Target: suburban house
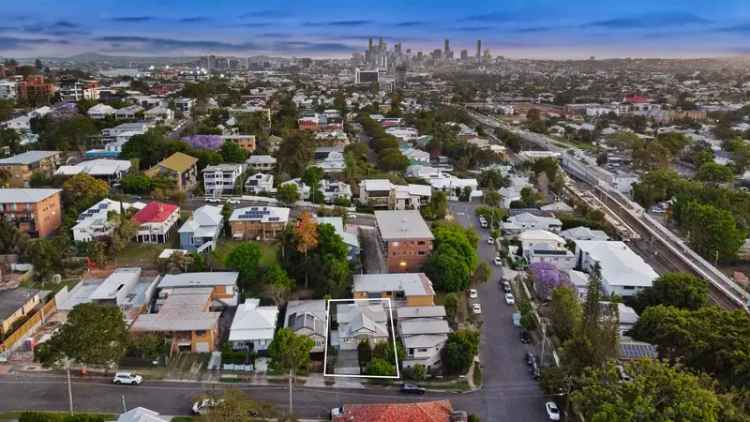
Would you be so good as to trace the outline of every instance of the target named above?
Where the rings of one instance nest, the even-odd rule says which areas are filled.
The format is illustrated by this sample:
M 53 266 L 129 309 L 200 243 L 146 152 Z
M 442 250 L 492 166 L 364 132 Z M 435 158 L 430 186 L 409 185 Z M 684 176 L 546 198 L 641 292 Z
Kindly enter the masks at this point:
M 528 264 L 543 262 L 551 263 L 560 270 L 572 270 L 576 265 L 575 255 L 566 247 L 566 241 L 560 236 L 554 233 L 543 230 L 527 230 L 520 233 L 517 238 L 521 243 L 522 254 Z
M 374 208 L 382 208 L 399 210 L 418 209 L 429 202 L 432 194 L 432 188 L 427 185 L 410 184 L 406 185 L 398 185 L 392 184 L 388 179 L 365 179 L 360 182 L 359 200 L 360 204 L 368 205 Z
M 42 299 L 46 293 L 39 290 L 22 287 L 17 287 L 13 288 L 0 290 L 0 337 L 3 337 L 13 331 L 14 323 L 21 320 L 28 315 L 33 314 L 36 307 L 42 303 Z
M 176 152 L 144 172 L 148 176 L 153 178 L 158 176 L 170 178 L 175 181 L 175 188 L 180 191 L 185 191 L 193 189 L 197 182 L 197 167 L 198 159 L 186 154 L 180 152 Z
M 17 227 L 19 231 L 26 233 L 31 237 L 46 237 L 56 230 L 62 224 L 61 189 L 28 189 L 22 188 L 12 189 L 0 189 L 0 218 L 1 218 Z
M 332 417 L 333 422 L 405 422 L 466 422 L 467 418 L 457 415 L 464 412 L 454 412 L 449 399 L 448 400 L 434 401 L 410 403 L 357 404 L 344 404 L 341 414 Z
M 33 174 L 38 173 L 48 176 L 52 176 L 60 163 L 61 157 L 61 152 L 57 151 L 46 151 L 32 150 L 6 158 L 0 159 L 0 170 L 6 170 L 10 175 L 9 182 L 9 186 L 15 188 L 29 187 L 29 183 Z
M 172 418 L 165 416 L 160 416 L 159 413 L 142 407 L 137 407 L 120 414 L 116 422 L 167 422 Z
M 211 311 L 213 289 L 209 287 L 188 287 L 190 288 L 163 289 L 159 294 L 153 313 L 146 313 L 139 315 L 129 329 L 134 333 L 155 334 L 163 336 L 170 344 L 170 353 L 185 351 L 189 352 L 206 353 L 214 351 L 217 347 L 220 335 L 219 330 L 219 320 L 221 312 Z
M 190 113 L 192 109 L 196 103 L 196 99 L 190 98 L 181 97 L 174 100 L 174 105 L 176 110 L 182 112 L 183 114 Z
M 98 159 L 84 161 L 74 165 L 64 165 L 59 167 L 55 173 L 57 175 L 68 176 L 72 176 L 83 173 L 99 179 L 104 180 L 111 184 L 118 181 L 131 170 L 132 163 L 128 160 Z
M 225 164 L 212 165 L 205 167 L 202 171 L 204 183 L 204 191 L 207 196 L 218 196 L 226 194 L 231 194 L 235 193 L 237 181 L 243 173 L 245 169 L 244 164 L 239 164 L 223 163 Z
M 340 236 L 347 247 L 349 260 L 358 260 L 361 250 L 358 236 L 356 232 L 353 233 L 345 231 L 342 217 L 316 217 L 319 224 L 329 224 L 333 226 L 337 234 Z
M 314 153 L 314 162 L 313 166 L 320 168 L 326 174 L 343 172 L 346 167 L 344 156 L 343 147 L 318 147 Z
M 253 155 L 248 158 L 245 162 L 248 166 L 262 172 L 266 172 L 271 171 L 275 168 L 277 161 L 275 158 L 269 155 Z
M 137 115 L 144 112 L 144 108 L 139 105 L 131 105 L 116 110 L 114 114 L 117 120 L 132 120 L 136 119 Z
M 167 123 L 172 121 L 174 118 L 174 111 L 164 106 L 159 105 L 152 108 L 144 112 L 144 118 L 149 121 L 158 122 L 163 122 Z
M 416 307 L 401 307 L 397 309 L 398 320 L 397 329 L 405 350 L 403 365 L 406 368 L 412 367 L 418 364 L 422 365 L 428 370 L 440 365 L 440 355 L 451 331 L 446 318 L 446 312 L 444 306 L 420 306 Z
M 115 108 L 103 103 L 99 103 L 89 108 L 86 113 L 91 119 L 96 120 L 101 120 L 105 119 L 109 116 L 115 115 L 116 110 Z
M 526 212 L 508 217 L 506 221 L 501 224 L 502 233 L 513 234 L 517 234 L 527 230 L 543 230 L 558 233 L 562 230 L 562 223 L 558 218 L 550 217 L 538 216 L 528 212 Z
M 115 201 L 105 198 L 81 213 L 78 218 L 76 225 L 72 227 L 73 237 L 76 242 L 88 242 L 97 239 L 110 237 L 115 229 L 116 225 L 109 217 L 110 213 L 114 213 L 119 214 L 132 208 L 141 209 L 146 205 L 142 203 L 136 203 L 132 204 L 124 202 Z
M 252 299 L 246 299 L 244 303 L 238 306 L 232 322 L 228 339 L 234 350 L 242 350 L 260 352 L 267 350 L 274 337 L 279 310 L 277 306 L 260 306 L 260 299 L 254 298 Z
M 320 181 L 319 188 L 323 195 L 324 203 L 331 204 L 339 200 L 350 201 L 352 196 L 351 188 L 349 184 L 343 182 L 329 181 L 325 179 Z
M 239 298 L 239 291 L 237 287 L 237 282 L 239 273 L 235 272 L 195 272 L 191 273 L 169 274 L 163 276 L 159 282 L 157 287 L 160 295 L 174 290 L 187 289 L 198 287 L 207 287 L 211 289 L 212 308 L 222 309 L 237 306 Z
M 248 177 L 245 182 L 245 193 L 251 194 L 270 193 L 274 193 L 277 191 L 274 187 L 274 178 L 273 174 L 269 173 L 261 173 L 259 172 Z
M 338 324 L 338 330 L 332 334 L 331 344 L 341 350 L 356 350 L 361 341 L 366 340 L 374 347 L 379 342 L 385 342 L 389 341 L 388 314 L 382 302 L 356 301 L 348 304 L 340 303 L 336 306 L 336 320 Z
M 235 135 L 222 135 L 224 142 L 231 142 L 236 144 L 245 151 L 250 154 L 254 152 L 256 148 L 256 139 L 255 135 L 250 135 L 239 134 Z
M 403 305 L 408 306 L 434 306 L 434 291 L 431 280 L 423 273 L 394 273 L 392 274 L 354 274 L 353 279 L 353 298 L 358 299 L 387 298 L 392 300 L 395 306 Z
M 606 232 L 599 230 L 593 230 L 587 227 L 580 226 L 569 229 L 561 231 L 560 234 L 564 239 L 573 241 L 582 240 L 591 240 L 606 241 L 610 239 Z
M 178 230 L 181 248 L 190 251 L 196 251 L 200 253 L 207 250 L 214 250 L 223 226 L 223 218 L 220 207 L 208 205 L 204 205 L 194 211 L 191 217 Z
M 281 207 L 271 207 L 265 206 L 259 207 L 255 207 L 236 208 L 232 213 L 229 219 L 230 226 L 233 239 L 242 240 L 270 240 L 274 239 L 282 232 L 289 220 L 290 209 Z
M 103 154 L 107 156 L 117 156 L 122 150 L 122 146 L 133 136 L 145 134 L 153 124 L 144 122 L 134 122 L 132 123 L 124 123 L 112 128 L 106 128 L 101 130 L 101 138 L 104 145 L 104 150 L 95 150 L 87 151 L 87 155 L 98 155 Z
M 167 243 L 176 228 L 176 224 L 179 220 L 180 208 L 176 205 L 152 201 L 143 208 L 138 211 L 133 217 L 134 222 L 139 226 L 136 235 L 136 241 L 140 243 L 155 243 L 162 244 Z
M 408 273 L 419 271 L 427 260 L 432 251 L 434 236 L 419 212 L 415 210 L 405 210 L 401 211 L 375 211 L 375 217 L 379 235 L 385 253 L 388 272 L 401 272 Z
M 297 186 L 297 190 L 299 194 L 299 198 L 303 200 L 309 200 L 311 196 L 311 189 L 308 185 L 303 182 L 301 178 L 295 178 L 284 182 L 279 185 L 282 186 L 293 184 Z
M 635 295 L 645 288 L 651 287 L 658 274 L 638 255 L 633 252 L 623 241 L 576 241 L 576 256 L 578 267 L 582 270 L 590 274 L 594 271 L 597 266 L 600 268 L 602 289 L 606 295 L 616 294 L 623 297 Z
M 310 353 L 322 353 L 325 351 L 326 343 L 325 344 L 327 327 L 326 304 L 326 300 L 294 300 L 287 303 L 285 319 L 284 320 L 284 328 L 288 328 L 296 334 L 306 336 L 313 340 L 315 344 Z

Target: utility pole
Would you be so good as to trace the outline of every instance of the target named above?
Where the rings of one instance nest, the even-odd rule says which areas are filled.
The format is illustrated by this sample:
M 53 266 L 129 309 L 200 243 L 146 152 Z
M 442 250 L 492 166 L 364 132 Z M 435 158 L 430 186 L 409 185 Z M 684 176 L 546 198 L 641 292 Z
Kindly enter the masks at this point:
M 290 367 L 289 376 L 289 415 L 291 416 L 293 413 L 293 378 L 294 370 Z
M 127 412 L 127 408 L 125 399 L 125 395 L 123 394 L 121 397 L 122 403 L 123 413 Z
M 66 362 L 67 384 L 68 391 L 69 407 L 69 413 L 72 417 L 73 413 L 73 408 L 72 387 L 70 369 L 70 360 L 66 358 Z

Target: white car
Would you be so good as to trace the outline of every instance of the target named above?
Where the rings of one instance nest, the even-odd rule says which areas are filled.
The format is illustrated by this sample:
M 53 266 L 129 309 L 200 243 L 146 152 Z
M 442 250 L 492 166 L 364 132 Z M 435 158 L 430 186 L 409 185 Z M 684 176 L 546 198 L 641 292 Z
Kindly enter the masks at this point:
M 555 403 L 550 401 L 545 403 L 545 407 L 549 420 L 555 421 L 559 421 L 560 419 L 560 413 L 559 409 Z
M 475 289 L 469 289 L 469 297 L 473 299 L 477 298 L 478 296 L 478 291 Z
M 494 259 L 494 265 L 498 266 L 502 266 L 503 262 L 502 258 L 500 256 L 496 256 Z
M 206 415 L 210 409 L 215 407 L 223 403 L 223 399 L 218 399 L 218 400 L 210 398 L 204 398 L 193 403 L 192 410 L 193 415 Z
M 238 199 L 228 199 L 226 202 L 229 204 L 235 205 L 239 205 L 240 204 L 240 200 Z
M 216 198 L 207 198 L 205 201 L 208 203 L 219 203 L 221 202 L 220 199 Z
M 515 297 L 511 294 L 513 293 L 506 293 L 504 297 L 506 302 L 508 305 L 512 305 L 515 303 L 514 298 Z
M 138 375 L 128 372 L 117 372 L 113 379 L 113 384 L 119 384 L 138 385 L 142 383 L 143 379 L 140 375 Z
M 494 245 L 495 243 L 495 239 L 491 237 L 489 237 L 487 243 L 490 245 Z
M 476 303 L 472 305 L 473 313 L 476 314 L 481 314 L 481 308 L 480 304 Z

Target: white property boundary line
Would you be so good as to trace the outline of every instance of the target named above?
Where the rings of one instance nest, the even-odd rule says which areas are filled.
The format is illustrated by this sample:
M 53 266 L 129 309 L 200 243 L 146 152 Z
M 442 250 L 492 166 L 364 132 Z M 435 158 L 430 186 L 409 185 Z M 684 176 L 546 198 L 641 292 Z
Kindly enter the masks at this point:
M 371 298 L 357 299 L 353 298 L 351 299 L 329 299 L 326 304 L 326 320 L 327 326 L 325 340 L 324 365 L 324 377 L 358 378 L 375 379 L 400 379 L 399 361 L 397 345 L 396 344 L 396 334 L 393 321 L 393 316 L 391 300 L 390 298 Z M 330 308 L 331 302 L 356 302 L 359 301 L 377 301 L 387 303 L 394 351 L 396 375 L 394 376 L 370 376 L 366 375 L 336 374 L 331 374 L 327 373 L 327 361 L 329 334 L 331 329 Z

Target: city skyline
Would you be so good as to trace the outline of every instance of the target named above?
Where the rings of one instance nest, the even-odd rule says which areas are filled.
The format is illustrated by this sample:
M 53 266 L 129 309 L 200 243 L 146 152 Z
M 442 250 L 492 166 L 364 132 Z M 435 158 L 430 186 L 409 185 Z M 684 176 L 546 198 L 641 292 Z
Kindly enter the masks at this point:
M 383 37 L 389 46 L 401 41 L 404 49 L 427 52 L 442 48 L 445 39 L 449 39 L 456 56 L 463 48 L 473 53 L 477 39 L 495 55 L 536 58 L 633 57 L 682 57 L 743 55 L 750 52 L 750 5 L 740 0 L 725 0 L 718 9 L 714 3 L 698 0 L 650 2 L 640 0 L 622 4 L 606 4 L 587 0 L 564 5 L 549 0 L 490 2 L 474 7 L 444 1 L 430 2 L 421 0 L 405 2 L 385 0 L 369 7 L 337 1 L 310 2 L 285 0 L 259 6 L 233 0 L 208 3 L 199 1 L 166 1 L 159 4 L 142 0 L 128 2 L 81 0 L 75 2 L 76 7 L 49 0 L 22 2 L 13 0 L 4 5 L 6 21 L 0 28 L 0 55 L 8 57 L 66 56 L 89 52 L 116 55 L 159 56 L 191 56 L 209 54 L 248 56 L 265 54 L 278 56 L 335 57 L 345 58 L 366 49 L 368 37 Z

